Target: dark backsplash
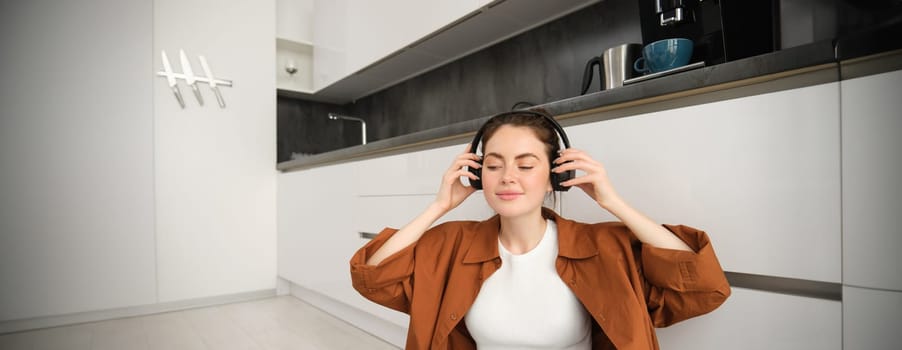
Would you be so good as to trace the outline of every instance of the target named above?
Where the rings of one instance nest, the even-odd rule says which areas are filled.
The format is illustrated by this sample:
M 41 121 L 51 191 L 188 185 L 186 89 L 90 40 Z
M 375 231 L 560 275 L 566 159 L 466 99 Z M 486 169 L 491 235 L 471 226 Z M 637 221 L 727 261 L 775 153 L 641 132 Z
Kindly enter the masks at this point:
M 585 62 L 590 58 L 601 54 L 606 48 L 624 43 L 641 42 L 638 7 L 634 0 L 606 0 L 546 24 L 349 104 L 337 105 L 278 97 L 278 161 L 289 160 L 292 153 L 314 154 L 360 144 L 359 123 L 327 120 L 327 112 L 338 112 L 365 119 L 367 124 L 369 142 L 483 117 L 510 109 L 517 102 L 526 101 L 537 104 L 578 96 Z M 592 91 L 598 91 L 598 81 L 593 81 Z
M 278 101 L 278 162 L 290 160 L 293 154 L 315 154 L 360 144 L 360 124 L 352 121 L 334 121 L 327 118 L 329 111 L 361 118 L 367 121 L 367 137 L 369 142 L 483 117 L 511 109 L 514 104 L 523 101 L 539 104 L 579 96 L 584 65 L 591 57 L 600 55 L 605 49 L 622 43 L 642 43 L 638 6 L 635 0 L 605 0 L 490 47 L 348 104 L 340 105 L 300 100 L 279 96 Z M 782 44 L 785 48 L 836 37 L 838 31 L 859 27 L 861 23 L 851 24 L 836 15 L 850 6 L 843 0 L 781 0 Z M 589 92 L 599 91 L 599 82 L 595 78 Z M 860 17 L 845 17 L 861 22 Z

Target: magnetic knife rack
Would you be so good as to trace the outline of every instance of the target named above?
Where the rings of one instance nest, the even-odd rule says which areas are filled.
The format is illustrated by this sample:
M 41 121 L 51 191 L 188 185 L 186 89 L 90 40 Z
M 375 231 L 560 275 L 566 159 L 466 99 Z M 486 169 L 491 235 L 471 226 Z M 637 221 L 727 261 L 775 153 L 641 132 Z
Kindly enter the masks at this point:
M 197 85 L 199 83 L 206 83 L 213 91 L 221 108 L 225 108 L 225 102 L 220 91 L 219 86 L 224 86 L 231 87 L 233 84 L 231 80 L 216 78 L 213 74 L 204 56 L 199 54 L 198 59 L 206 76 L 198 76 L 194 75 L 191 65 L 184 50 L 179 50 L 182 73 L 177 73 L 173 71 L 165 50 L 161 50 L 161 56 L 163 67 L 163 71 L 156 72 L 156 75 L 166 78 L 168 84 L 181 108 L 185 109 L 185 103 L 178 85 L 178 80 L 183 80 L 191 87 L 198 102 L 202 106 L 204 103 L 203 98 Z

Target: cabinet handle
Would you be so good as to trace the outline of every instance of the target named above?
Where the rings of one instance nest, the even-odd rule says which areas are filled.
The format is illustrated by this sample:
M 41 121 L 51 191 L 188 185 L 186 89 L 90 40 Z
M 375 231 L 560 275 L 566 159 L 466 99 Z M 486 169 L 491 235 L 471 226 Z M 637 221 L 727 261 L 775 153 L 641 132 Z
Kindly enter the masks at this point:
M 358 233 L 361 239 L 362 238 L 367 239 L 371 239 L 375 238 L 378 234 L 376 233 L 366 232 L 361 232 L 363 231 L 359 232 Z

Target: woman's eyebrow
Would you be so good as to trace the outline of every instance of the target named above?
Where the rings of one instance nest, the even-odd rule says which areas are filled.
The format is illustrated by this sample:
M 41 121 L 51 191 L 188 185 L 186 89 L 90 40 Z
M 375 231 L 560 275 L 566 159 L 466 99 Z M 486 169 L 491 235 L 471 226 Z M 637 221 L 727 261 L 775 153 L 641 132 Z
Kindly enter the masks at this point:
M 540 158 L 536 155 L 532 153 L 524 153 L 519 155 L 518 155 L 513 159 L 520 159 L 528 157 L 532 157 L 538 159 Z M 490 152 L 485 155 L 485 157 L 494 157 L 502 160 L 506 159 L 502 155 L 494 152 Z

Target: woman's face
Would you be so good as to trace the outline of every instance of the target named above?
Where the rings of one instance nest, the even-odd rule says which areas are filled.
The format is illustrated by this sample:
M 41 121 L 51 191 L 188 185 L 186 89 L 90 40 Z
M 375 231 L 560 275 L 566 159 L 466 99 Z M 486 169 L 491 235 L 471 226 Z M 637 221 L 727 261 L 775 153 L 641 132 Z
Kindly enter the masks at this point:
M 505 125 L 498 128 L 491 138 L 485 143 L 482 173 L 483 192 L 487 202 L 499 215 L 507 217 L 517 217 L 540 211 L 546 195 L 552 188 L 550 182 L 550 166 L 545 144 L 540 141 L 532 130 L 526 127 Z

